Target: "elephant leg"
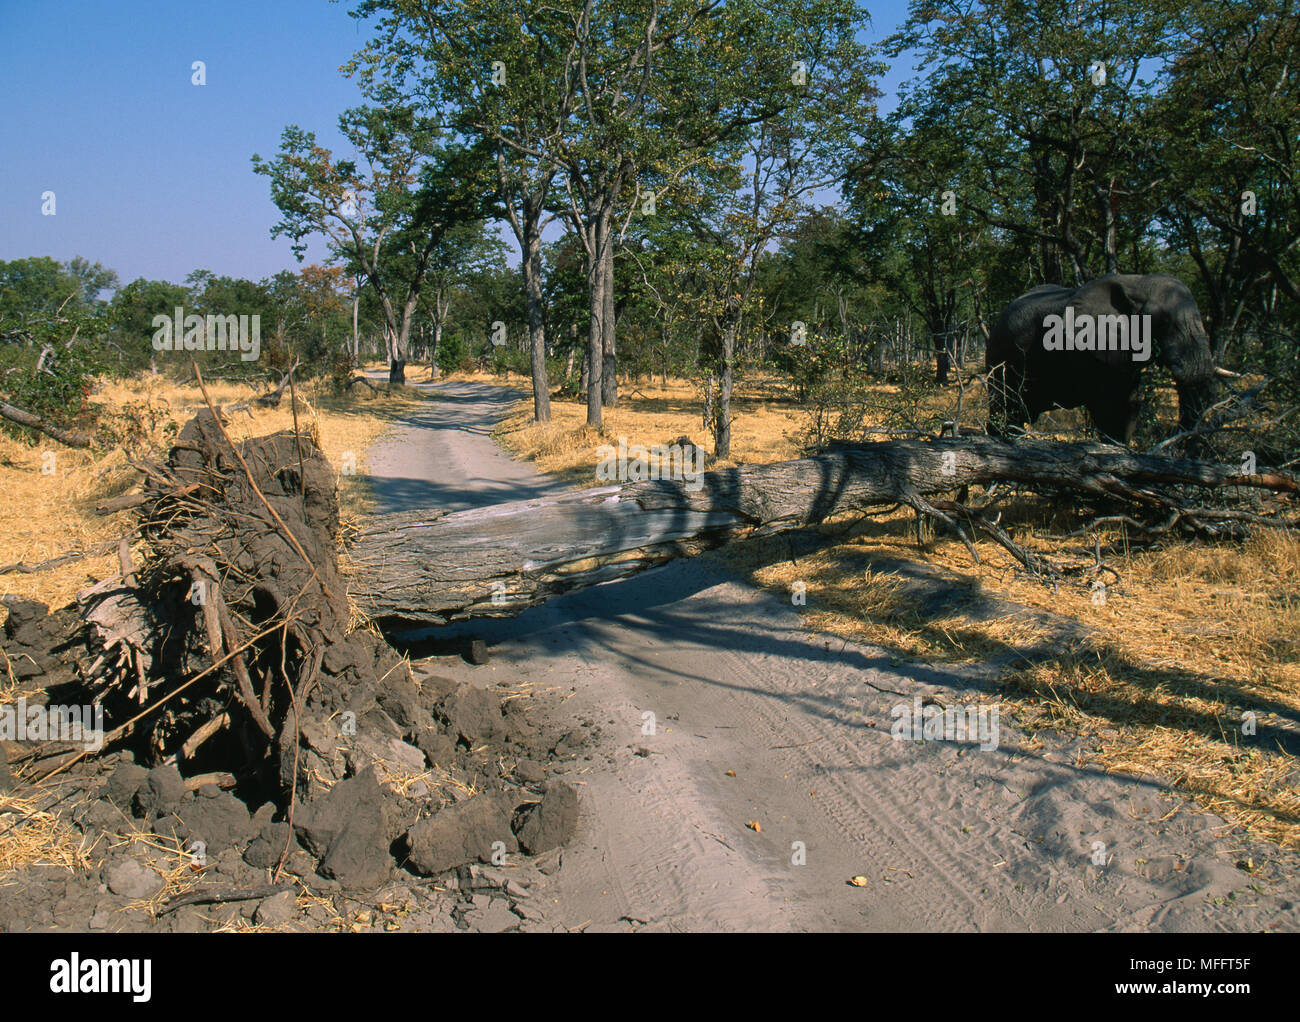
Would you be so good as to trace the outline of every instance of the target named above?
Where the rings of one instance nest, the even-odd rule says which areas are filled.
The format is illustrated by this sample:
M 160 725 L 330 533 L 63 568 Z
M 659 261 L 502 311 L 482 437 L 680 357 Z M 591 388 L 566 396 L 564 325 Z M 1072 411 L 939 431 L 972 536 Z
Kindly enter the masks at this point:
M 1022 375 L 1016 379 L 1008 388 L 1006 400 L 1007 404 L 1007 422 L 1014 431 L 1021 432 L 1037 418 L 1037 414 L 1027 402 L 1025 391 L 1026 385 Z
M 1217 392 L 1216 382 L 1211 377 L 1208 381 L 1178 382 L 1177 386 L 1179 402 L 1179 430 L 1185 432 L 1192 431 L 1197 427 L 1203 414 L 1214 402 Z M 1192 457 L 1203 458 L 1211 454 L 1212 448 L 1204 435 L 1189 437 L 1184 443 L 1187 454 Z
M 1127 425 L 1124 440 L 1126 445 L 1131 445 L 1134 438 L 1143 406 L 1140 389 L 1135 387 L 1129 395 Z
M 1136 413 L 1138 406 L 1136 393 L 1127 394 L 1109 395 L 1089 403 L 1088 408 L 1097 431 L 1112 441 L 1126 445 L 1130 443 L 1135 432 L 1137 420 Z

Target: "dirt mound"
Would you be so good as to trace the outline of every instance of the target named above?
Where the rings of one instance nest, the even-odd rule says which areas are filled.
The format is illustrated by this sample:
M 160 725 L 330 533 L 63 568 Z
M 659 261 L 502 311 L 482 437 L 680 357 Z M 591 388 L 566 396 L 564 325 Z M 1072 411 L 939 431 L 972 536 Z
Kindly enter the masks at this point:
M 152 913 L 199 899 L 215 867 L 226 893 L 209 901 L 234 906 L 259 894 L 264 918 L 285 922 L 284 884 L 294 876 L 310 891 L 365 892 L 401 879 L 455 872 L 471 887 L 482 878 L 464 871 L 473 863 L 501 865 L 522 853 L 542 854 L 567 841 L 577 819 L 574 790 L 549 780 L 545 762 L 559 743 L 539 733 L 515 699 L 413 670 L 380 636 L 363 628 L 350 631 L 349 603 L 337 565 L 339 518 L 333 469 L 309 438 L 285 432 L 232 446 L 217 420 L 205 410 L 185 427 L 165 464 L 141 465 L 148 476 L 141 525 L 149 550 L 144 564 L 81 593 L 78 607 L 47 614 L 42 604 L 12 603 L 1 644 L 19 691 L 31 706 L 75 704 L 102 706 L 104 747 L 65 733 L 9 747 L 15 795 L 65 789 L 60 811 L 81 835 L 83 848 L 103 850 L 114 833 L 151 834 L 175 853 L 169 864 L 147 854 L 114 852 L 87 882 L 94 890 L 71 915 L 95 916 L 100 879 L 116 898 L 154 902 Z M 0 916 L 15 925 L 42 925 L 41 916 L 12 903 Z

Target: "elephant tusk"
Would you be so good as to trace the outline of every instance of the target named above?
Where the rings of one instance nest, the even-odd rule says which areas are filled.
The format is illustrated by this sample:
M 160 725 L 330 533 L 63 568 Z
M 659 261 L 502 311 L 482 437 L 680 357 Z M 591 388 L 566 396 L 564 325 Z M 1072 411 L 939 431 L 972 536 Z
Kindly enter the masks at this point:
M 1221 367 L 1215 367 L 1214 371 L 1217 376 L 1229 379 L 1238 379 L 1242 377 L 1240 373 L 1233 372 Z

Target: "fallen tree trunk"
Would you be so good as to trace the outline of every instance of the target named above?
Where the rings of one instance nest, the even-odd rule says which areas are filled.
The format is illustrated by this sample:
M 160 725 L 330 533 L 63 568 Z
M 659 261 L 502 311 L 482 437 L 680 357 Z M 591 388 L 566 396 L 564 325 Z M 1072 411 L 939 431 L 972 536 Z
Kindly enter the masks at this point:
M 94 439 L 86 434 L 67 430 L 48 422 L 39 416 L 0 399 L 0 416 L 15 423 L 42 433 L 67 446 L 79 448 L 88 448 Z
M 985 437 L 925 441 L 903 440 L 839 448 L 812 458 L 703 473 L 694 489 L 684 480 L 649 480 L 453 513 L 420 510 L 379 515 L 362 528 L 349 551 L 349 590 L 363 612 L 386 626 L 402 622 L 437 624 L 478 616 L 509 616 L 561 593 L 622 577 L 755 531 L 782 531 L 818 522 L 841 512 L 901 503 L 953 525 L 957 504 L 927 501 L 927 496 L 994 482 L 1032 485 L 1174 509 L 1180 506 L 1170 487 L 1252 487 L 1296 494 L 1297 482 L 1285 476 L 1243 476 L 1234 469 L 1203 462 L 1156 457 L 1101 443 L 1004 442 Z M 1017 549 L 995 521 L 967 518 L 968 523 L 999 541 L 1034 571 L 1040 566 Z

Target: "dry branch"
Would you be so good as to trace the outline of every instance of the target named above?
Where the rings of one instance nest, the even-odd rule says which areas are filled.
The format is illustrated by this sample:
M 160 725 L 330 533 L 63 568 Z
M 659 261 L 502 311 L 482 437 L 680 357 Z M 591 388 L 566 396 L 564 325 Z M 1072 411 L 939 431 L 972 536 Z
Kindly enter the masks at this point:
M 166 915 L 184 906 L 208 904 L 220 904 L 238 901 L 261 900 L 292 889 L 290 885 L 265 884 L 249 888 L 240 888 L 233 885 L 213 885 L 178 895 L 167 902 L 160 911 L 159 915 Z
M 19 573 L 30 574 L 53 569 L 86 558 L 106 554 L 118 548 L 120 540 L 112 540 L 83 551 L 71 551 L 43 561 L 32 564 L 21 562 L 0 566 L 0 574 Z
M 264 394 L 249 400 L 225 406 L 224 411 L 229 412 L 250 410 L 251 405 L 274 408 L 278 406 L 286 387 L 290 387 L 292 374 L 298 367 L 300 363 L 296 360 L 292 367 L 284 373 L 280 382 L 275 388 Z
M 127 493 L 107 500 L 95 506 L 96 515 L 106 516 L 146 504 L 159 499 L 159 493 Z M 190 484 L 168 492 L 165 496 L 176 497 L 188 495 L 196 492 L 201 488 L 196 484 Z
M 41 417 L 0 399 L 0 416 L 15 423 L 42 433 L 67 446 L 78 448 L 89 448 L 93 439 L 90 435 L 67 430 L 48 422 Z

